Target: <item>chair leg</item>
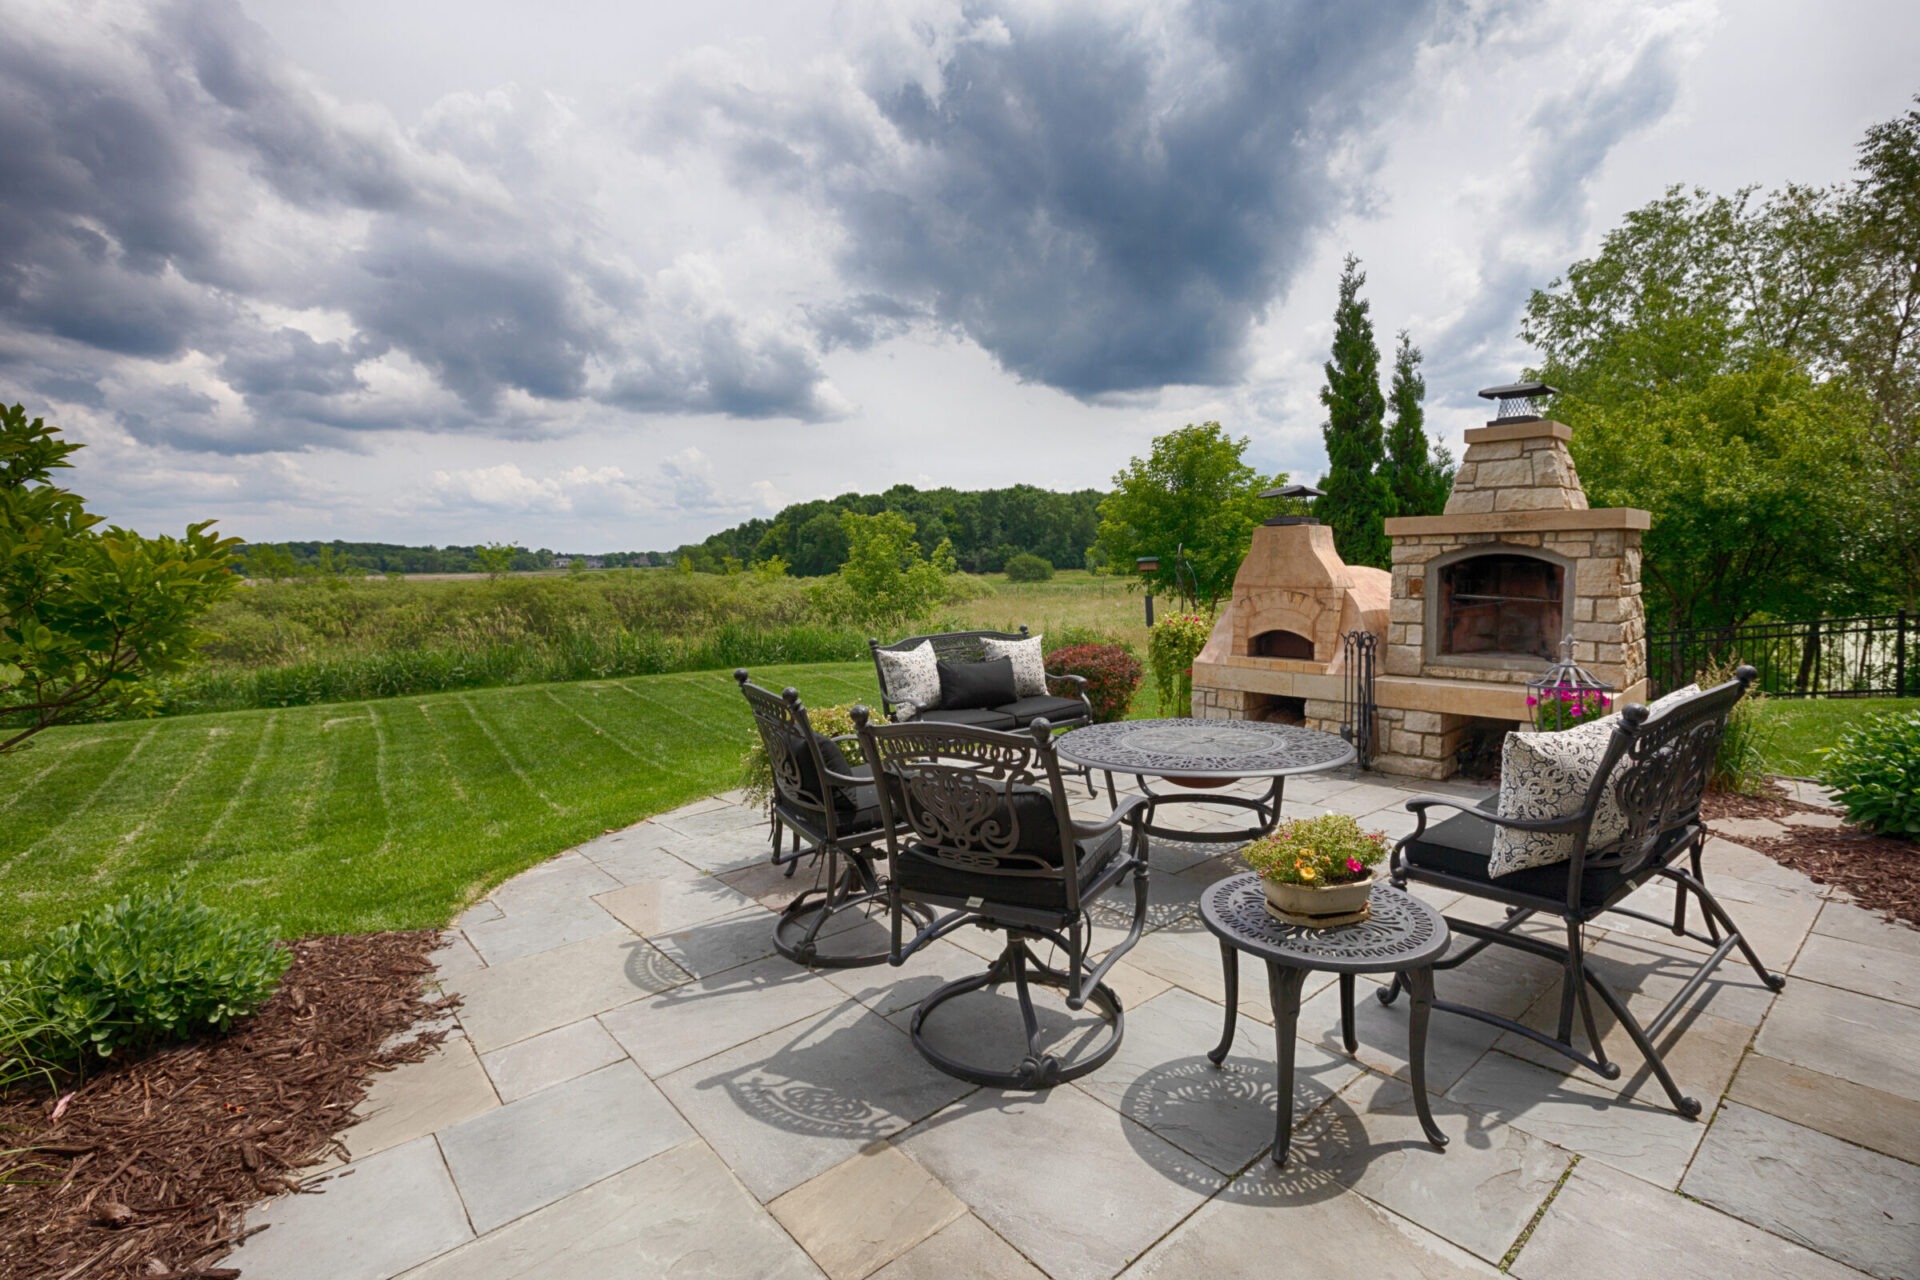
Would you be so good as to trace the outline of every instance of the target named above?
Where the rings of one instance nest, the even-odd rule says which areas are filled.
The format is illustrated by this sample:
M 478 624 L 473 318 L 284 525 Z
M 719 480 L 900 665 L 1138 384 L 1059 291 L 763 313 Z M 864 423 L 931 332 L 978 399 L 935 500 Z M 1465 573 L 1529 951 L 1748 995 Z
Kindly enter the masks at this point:
M 1104 984 L 1096 986 L 1085 999 L 1111 1025 L 1107 1039 L 1097 1050 L 1068 1065 L 1044 1049 L 1031 987 L 1042 986 L 1072 993 L 1071 975 L 1045 965 L 1028 949 L 1028 934 L 1009 928 L 1006 948 L 984 972 L 944 985 L 923 1000 L 916 1010 L 910 1026 L 911 1039 L 922 1056 L 942 1072 L 974 1083 L 1010 1089 L 1039 1090 L 1083 1076 L 1107 1062 L 1118 1049 L 1123 1033 L 1123 1014 L 1117 997 Z M 999 1069 L 954 1059 L 932 1046 L 925 1030 L 929 1017 L 941 1005 L 954 998 L 1009 982 L 1013 982 L 1024 1029 L 1024 1052 L 1012 1069 Z
M 1622 1068 L 1607 1057 L 1587 989 L 1583 925 L 1568 921 L 1569 961 L 1563 981 L 1563 1001 L 1560 1039 L 1571 1044 L 1571 1023 L 1568 1007 L 1570 1003 L 1577 1003 L 1590 1049 L 1594 1067 L 1603 1078 L 1611 1080 L 1620 1078 Z
M 1626 1031 L 1666 1092 L 1676 1111 L 1688 1118 L 1697 1118 L 1703 1109 L 1698 1101 L 1681 1093 L 1661 1055 L 1640 1023 L 1629 1011 L 1622 1000 L 1598 974 L 1586 968 L 1583 960 L 1582 966 L 1586 980 L 1606 1003 L 1616 1019 Z M 1619 1075 L 1618 1065 L 1609 1063 L 1613 1070 L 1610 1079 Z
M 1710 937 L 1718 942 L 1721 929 L 1737 946 L 1755 973 L 1770 990 L 1779 991 L 1785 986 L 1785 977 L 1769 970 L 1717 899 L 1707 888 L 1697 872 L 1691 875 L 1668 866 L 1661 872 L 1699 898 L 1703 917 L 1707 920 Z
M 821 948 L 820 934 L 827 921 L 837 913 L 886 904 L 886 891 L 874 873 L 864 852 L 845 852 L 829 846 L 824 849 L 826 871 L 821 886 L 804 891 L 789 903 L 776 920 L 774 939 L 777 952 L 799 964 L 821 968 L 853 968 L 887 963 L 895 950 L 891 936 L 887 946 L 845 953 Z M 903 911 L 922 923 L 931 923 L 931 914 L 924 908 L 912 905 Z

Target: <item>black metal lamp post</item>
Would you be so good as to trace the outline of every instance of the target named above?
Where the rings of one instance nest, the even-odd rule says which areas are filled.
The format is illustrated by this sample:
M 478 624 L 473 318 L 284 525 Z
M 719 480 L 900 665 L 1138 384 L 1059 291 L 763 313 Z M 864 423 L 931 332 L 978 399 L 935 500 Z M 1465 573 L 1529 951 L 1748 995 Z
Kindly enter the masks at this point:
M 1527 684 L 1527 701 L 1535 728 L 1544 731 L 1564 730 L 1608 714 L 1614 705 L 1614 686 L 1596 677 L 1573 661 L 1574 639 L 1569 635 L 1562 640 L 1562 659 Z

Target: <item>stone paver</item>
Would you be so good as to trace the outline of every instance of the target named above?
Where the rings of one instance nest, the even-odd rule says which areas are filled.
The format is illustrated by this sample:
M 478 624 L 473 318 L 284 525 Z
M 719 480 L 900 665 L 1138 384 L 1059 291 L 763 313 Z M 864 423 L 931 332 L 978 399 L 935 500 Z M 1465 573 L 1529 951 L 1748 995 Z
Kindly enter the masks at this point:
M 1223 1185 L 1224 1177 L 1070 1085 L 1035 1095 L 982 1091 L 900 1139 L 898 1145 L 963 1199 L 980 1218 L 1056 1280 L 1090 1280 L 1111 1276 Z
M 1899 921 L 1883 919 L 1878 913 L 1866 910 L 1848 901 L 1834 899 L 1824 904 L 1813 927 L 1814 933 L 1895 951 L 1910 957 L 1920 957 L 1920 931 Z
M 1447 1152 L 1423 1141 L 1405 1079 L 1407 1001 L 1380 1007 L 1374 978 L 1360 982 L 1358 1054 L 1345 1054 L 1331 975 L 1310 979 L 1300 1023 L 1292 1157 L 1283 1169 L 1266 1159 L 1275 1109 L 1273 1032 L 1261 966 L 1242 961 L 1240 1038 L 1223 1069 L 1205 1060 L 1222 1024 L 1220 952 L 1194 911 L 1204 886 L 1241 868 L 1230 847 L 1160 841 L 1152 851 L 1148 933 L 1109 976 L 1128 1017 L 1120 1052 L 1094 1074 L 1036 1095 L 977 1088 L 934 1070 L 906 1035 L 917 1002 L 942 982 L 983 971 L 1003 937 L 966 929 L 901 965 L 810 973 L 772 954 L 773 912 L 813 879 L 771 868 L 762 816 L 720 796 L 595 839 L 509 882 L 464 913 L 434 958 L 439 980 L 463 1002 L 444 1050 L 375 1081 L 365 1122 L 344 1134 L 353 1161 L 317 1195 L 286 1197 L 251 1215 L 273 1225 L 235 1259 L 264 1280 L 509 1277 L 735 1276 L 1011 1280 L 1236 1274 L 1484 1276 L 1525 1236 L 1515 1275 L 1811 1277 L 1908 1275 L 1920 1197 L 1919 931 L 1884 921 L 1755 850 L 1716 836 L 1704 852 L 1708 881 L 1789 985 L 1777 996 L 1733 957 L 1661 1037 L 1669 1066 L 1717 1118 L 1709 1125 L 1679 1118 L 1608 1013 L 1598 1020 L 1623 1077 L 1608 1082 L 1521 1037 L 1451 1014 L 1433 1019 L 1427 1076 Z M 1701 951 L 1657 926 L 1609 918 L 1587 932 L 1595 964 L 1643 1020 L 1682 986 Z M 1438 978 L 1439 994 L 1551 1027 L 1560 973 L 1551 963 L 1495 949 Z M 1287 815 L 1350 811 L 1368 826 L 1399 832 L 1409 791 L 1481 796 L 1473 787 L 1317 775 L 1289 783 Z M 1009 991 L 977 992 L 941 1010 L 928 1038 L 972 1059 L 1023 1040 Z M 1046 1035 L 1071 1057 L 1106 1034 L 1102 1022 L 1046 991 L 1038 999 Z M 1130 906 L 1124 890 L 1095 905 L 1095 949 L 1121 937 Z M 1421 890 L 1440 909 L 1484 923 L 1503 919 L 1499 905 Z M 885 941 L 882 925 L 850 916 L 835 934 L 847 947 Z M 1196 807 L 1185 816 L 1218 830 L 1241 819 Z M 1558 943 L 1559 922 L 1533 920 L 1520 930 Z M 1665 916 L 1672 896 L 1654 888 L 1638 900 Z M 1107 802 L 1075 796 L 1078 814 L 1097 817 Z
M 518 1042 L 485 1055 L 481 1060 L 501 1100 L 508 1103 L 615 1063 L 626 1053 L 598 1021 L 588 1018 Z
M 1838 830 L 1846 825 L 1843 817 L 1834 813 L 1795 812 L 1785 816 L 1782 821 L 1786 826 L 1827 830 Z
M 692 1137 L 687 1125 L 637 1067 L 624 1062 L 540 1092 L 442 1132 L 440 1144 L 475 1229 L 483 1233 Z
M 1920 1071 L 1915 1071 L 1915 1046 L 1920 1044 L 1920 1010 L 1818 983 L 1791 984 L 1791 998 L 1780 999 L 1762 1028 L 1755 1046 L 1763 1054 L 1920 1102 Z
M 423 1137 L 365 1158 L 323 1181 L 324 1194 L 284 1196 L 248 1214 L 248 1229 L 266 1226 L 231 1257 L 247 1276 L 270 1280 L 328 1277 L 332 1280 L 384 1280 L 461 1244 L 474 1235 L 434 1138 Z
M 1815 933 L 1806 939 L 1789 972 L 1794 976 L 1911 1006 L 1920 1006 L 1920 962 L 1900 951 Z
M 1044 1274 L 976 1217 L 967 1214 L 875 1274 L 876 1280 L 950 1280 L 954 1277 L 965 1277 L 969 1280 L 1043 1280 Z
M 914 1051 L 905 1033 L 849 999 L 830 1010 L 755 1039 L 660 1079 L 663 1091 L 756 1196 L 766 1202 L 848 1158 L 872 1142 L 892 1136 L 971 1091 L 972 1086 L 938 1072 Z
M 1725 818 L 1715 820 L 1712 824 L 1712 830 L 1719 835 L 1735 840 L 1772 839 L 1786 835 L 1787 831 L 1781 824 L 1767 818 Z
M 477 971 L 461 985 L 460 1021 L 482 1054 L 688 981 L 690 976 L 647 943 L 623 930 Z
M 600 1021 L 649 1075 L 661 1076 L 776 1029 L 811 1018 L 844 1002 L 844 993 L 824 979 L 778 956 L 682 985 L 650 1000 L 636 1001 L 602 1015 Z
M 832 1280 L 861 1280 L 968 1213 L 965 1205 L 916 1163 L 884 1140 L 772 1201 L 768 1209 Z
M 1397 1214 L 1491 1262 L 1498 1264 L 1571 1162 L 1571 1154 L 1512 1127 L 1482 1131 L 1470 1111 L 1442 1100 L 1434 1104 L 1434 1117 L 1450 1141 L 1444 1153 L 1435 1151 L 1426 1140 L 1413 1106 L 1410 1085 L 1367 1074 L 1343 1093 L 1344 1113 L 1330 1109 L 1305 1126 L 1310 1144 L 1323 1124 L 1351 1116 L 1354 1141 L 1317 1143 L 1319 1166 L 1333 1178 Z
M 351 1158 L 356 1160 L 433 1133 L 499 1107 L 502 1101 L 467 1038 L 458 1035 L 449 1037 L 440 1051 L 418 1062 L 405 1064 L 375 1077 L 369 1092 L 355 1113 L 364 1118 L 341 1136 Z
M 405 1280 L 630 1280 L 637 1277 L 673 1276 L 678 1280 L 817 1280 L 819 1272 L 798 1245 L 760 1208 L 704 1143 L 685 1143 L 510 1224 L 407 1275 Z
M 1920 1103 L 1805 1068 L 1778 1061 L 1759 1053 L 1749 1053 L 1744 1059 L 1727 1097 L 1855 1144 L 1873 1149 L 1913 1164 L 1920 1164 Z
M 1513 1264 L 1511 1274 L 1522 1280 L 1643 1280 L 1654 1275 L 1666 1280 L 1725 1280 L 1731 1274 L 1746 1280 L 1859 1280 L 1855 1270 L 1714 1209 L 1690 1201 L 1600 1163 L 1583 1161 L 1563 1186 Z
M 1920 1168 L 1732 1102 L 1716 1118 L 1680 1189 L 1714 1206 L 1885 1280 L 1904 1280 L 1920 1274 Z
M 1417 1276 L 1424 1280 L 1456 1280 L 1498 1276 L 1494 1268 L 1360 1196 L 1338 1193 L 1338 1184 L 1324 1182 L 1321 1196 L 1304 1195 L 1280 1208 L 1268 1203 L 1248 1203 L 1225 1197 L 1214 1200 L 1153 1249 L 1130 1274 L 1157 1280 L 1284 1275 L 1303 1277 Z

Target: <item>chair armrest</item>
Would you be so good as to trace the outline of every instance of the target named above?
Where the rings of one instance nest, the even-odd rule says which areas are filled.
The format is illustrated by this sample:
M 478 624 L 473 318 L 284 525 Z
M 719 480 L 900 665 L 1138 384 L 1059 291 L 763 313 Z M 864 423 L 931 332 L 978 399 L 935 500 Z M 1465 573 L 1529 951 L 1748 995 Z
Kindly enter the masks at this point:
M 1070 824 L 1076 840 L 1090 839 L 1105 833 L 1124 821 L 1131 820 L 1133 813 L 1148 803 L 1144 796 L 1130 796 L 1124 800 L 1106 817 L 1095 823 L 1085 824 L 1077 822 Z
M 1048 682 L 1064 681 L 1083 689 L 1089 682 L 1086 677 L 1075 674 L 1066 673 L 1060 674 L 1046 673 L 1046 678 Z
M 1542 832 L 1563 832 L 1577 829 L 1588 821 L 1587 815 L 1577 814 L 1562 818 L 1541 820 L 1507 818 L 1495 813 L 1438 796 L 1424 795 L 1406 801 L 1406 809 L 1421 817 L 1420 827 L 1424 828 L 1427 809 L 1435 807 L 1451 808 L 1497 826 L 1520 830 Z

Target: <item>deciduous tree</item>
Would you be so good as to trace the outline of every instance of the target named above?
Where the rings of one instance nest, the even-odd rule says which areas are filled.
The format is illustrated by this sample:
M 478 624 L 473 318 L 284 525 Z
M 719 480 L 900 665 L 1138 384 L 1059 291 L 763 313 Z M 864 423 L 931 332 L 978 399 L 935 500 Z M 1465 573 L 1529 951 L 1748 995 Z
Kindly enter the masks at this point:
M 1209 606 L 1231 591 L 1232 581 L 1249 546 L 1252 530 L 1267 513 L 1258 495 L 1267 485 L 1259 473 L 1242 459 L 1250 440 L 1228 436 L 1217 421 L 1185 427 L 1155 438 L 1148 458 L 1135 457 L 1114 478 L 1114 490 L 1101 505 L 1096 551 L 1121 572 L 1129 572 L 1140 557 L 1158 557 L 1159 569 L 1145 578 L 1152 589 L 1170 595 L 1180 592 L 1184 585 L 1177 579 L 1176 553 L 1183 547 L 1201 602 Z M 1284 485 L 1287 476 L 1280 474 L 1271 483 Z
M 140 704 L 152 696 L 143 678 L 179 669 L 190 661 L 203 634 L 193 625 L 211 604 L 235 585 L 230 559 L 239 539 L 214 536 L 210 521 L 189 525 L 182 537 L 146 537 L 119 527 L 100 528 L 101 518 L 87 512 L 83 498 L 49 481 L 79 447 L 16 405 L 0 410 L 0 752 L 12 750 L 45 728 L 74 721 L 112 702 Z

